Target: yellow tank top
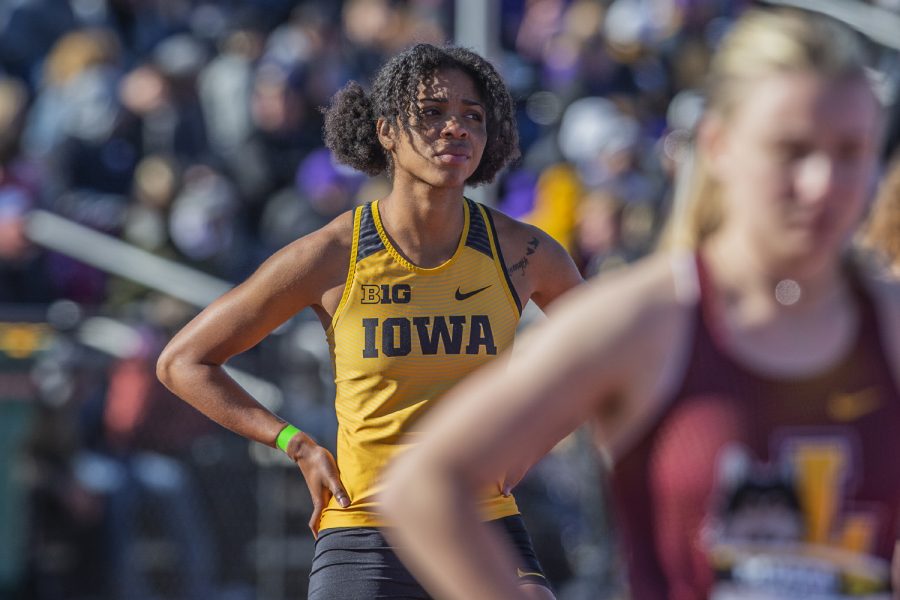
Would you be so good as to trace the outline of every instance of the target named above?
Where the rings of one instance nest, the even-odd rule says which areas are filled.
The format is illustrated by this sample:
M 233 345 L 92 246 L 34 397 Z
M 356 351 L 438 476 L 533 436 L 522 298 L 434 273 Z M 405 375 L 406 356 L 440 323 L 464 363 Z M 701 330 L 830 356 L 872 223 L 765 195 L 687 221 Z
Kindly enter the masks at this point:
M 415 431 L 419 420 L 452 385 L 481 365 L 493 359 L 511 345 L 522 307 L 505 269 L 489 210 L 466 198 L 464 228 L 455 254 L 438 268 L 419 268 L 402 257 L 389 241 L 379 218 L 378 201 L 356 208 L 349 271 L 342 298 L 327 332 L 336 384 L 337 459 L 342 481 L 353 503 L 344 510 L 333 499 L 323 512 L 320 528 L 349 527 L 376 527 L 384 524 L 376 512 L 376 496 L 382 470 L 401 448 L 400 439 Z M 481 507 L 486 521 L 519 513 L 513 497 L 502 497 L 496 488 L 487 491 Z

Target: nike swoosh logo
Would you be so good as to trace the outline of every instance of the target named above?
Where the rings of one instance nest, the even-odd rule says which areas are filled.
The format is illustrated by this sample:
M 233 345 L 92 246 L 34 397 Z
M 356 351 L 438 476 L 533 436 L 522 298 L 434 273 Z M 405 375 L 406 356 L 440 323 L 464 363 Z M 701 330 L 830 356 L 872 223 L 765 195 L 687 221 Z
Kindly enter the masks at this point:
M 517 577 L 521 578 L 529 576 L 534 576 L 546 579 L 543 573 L 537 572 L 530 572 L 524 571 L 520 568 L 517 568 Z
M 849 422 L 857 420 L 875 411 L 881 407 L 881 402 L 876 388 L 867 388 L 862 390 L 854 392 L 836 393 L 829 398 L 827 408 L 828 415 L 837 422 Z
M 469 292 L 463 293 L 461 292 L 459 286 L 455 293 L 455 299 L 459 301 L 465 300 L 491 287 L 491 285 L 489 285 Z

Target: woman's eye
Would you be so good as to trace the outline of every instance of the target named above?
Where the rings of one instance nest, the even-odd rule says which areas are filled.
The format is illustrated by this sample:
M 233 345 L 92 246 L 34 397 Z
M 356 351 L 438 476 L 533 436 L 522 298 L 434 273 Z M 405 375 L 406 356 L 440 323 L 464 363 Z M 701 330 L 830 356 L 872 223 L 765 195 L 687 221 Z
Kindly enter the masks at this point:
M 440 113 L 439 109 L 432 107 L 428 107 L 423 109 L 422 110 L 422 114 L 427 117 L 436 116 L 440 114 Z
M 471 119 L 479 122 L 483 121 L 483 117 L 484 116 L 479 113 L 475 112 L 476 113 L 470 113 L 466 116 Z
M 864 155 L 864 148 L 862 144 L 852 143 L 845 143 L 838 146 L 836 153 L 838 159 L 848 162 L 858 160 Z
M 785 162 L 793 162 L 801 158 L 810 152 L 811 149 L 806 145 L 801 143 L 792 143 L 789 142 L 776 145 L 775 150 L 775 154 L 780 161 Z

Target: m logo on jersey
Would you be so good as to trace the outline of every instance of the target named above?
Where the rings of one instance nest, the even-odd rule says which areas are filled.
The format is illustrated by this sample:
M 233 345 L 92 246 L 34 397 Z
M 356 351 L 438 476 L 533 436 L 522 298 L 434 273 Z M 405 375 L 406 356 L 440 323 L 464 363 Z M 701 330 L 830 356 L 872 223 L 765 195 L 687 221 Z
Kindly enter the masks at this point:
M 860 457 L 856 456 L 853 441 L 835 429 L 833 434 L 824 430 L 817 434 L 780 431 L 775 463 L 756 463 L 749 451 L 741 447 L 734 447 L 720 457 L 720 471 L 729 477 L 721 489 L 727 494 L 720 503 L 723 507 L 718 528 L 721 543 L 769 542 L 776 540 L 796 544 L 795 552 L 801 552 L 801 544 L 832 548 L 859 554 L 870 554 L 877 548 L 885 514 L 894 508 L 888 507 L 883 511 L 875 502 L 856 503 L 854 499 L 854 473 L 858 476 Z M 770 530 L 766 535 L 762 535 L 766 528 Z
M 834 420 L 840 422 L 852 422 L 872 413 L 880 408 L 882 404 L 876 388 L 872 387 L 853 392 L 834 393 L 829 399 L 827 406 L 828 415 Z
M 457 355 L 461 354 L 478 355 L 482 350 L 489 355 L 496 355 L 497 351 L 490 321 L 487 315 L 472 315 L 468 318 L 461 315 L 450 316 L 394 317 L 384 319 L 372 318 L 361 319 L 365 335 L 363 358 L 377 358 L 382 351 L 385 356 L 405 356 L 411 354 L 413 347 L 413 329 L 422 355 Z
M 379 285 L 373 284 L 361 284 L 362 291 L 361 304 L 408 304 L 411 300 L 411 287 L 407 284 L 394 284 L 396 285 L 384 284 Z

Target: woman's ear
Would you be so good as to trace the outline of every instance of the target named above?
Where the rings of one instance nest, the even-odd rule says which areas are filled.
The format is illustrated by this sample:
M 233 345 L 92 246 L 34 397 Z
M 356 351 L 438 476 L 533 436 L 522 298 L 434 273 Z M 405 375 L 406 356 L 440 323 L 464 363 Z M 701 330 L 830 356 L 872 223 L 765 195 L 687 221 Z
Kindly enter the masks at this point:
M 384 149 L 390 152 L 394 149 L 395 141 L 393 135 L 393 129 L 388 120 L 383 117 L 379 117 L 376 122 L 376 130 L 379 141 Z
M 701 119 L 697 129 L 697 146 L 714 176 L 721 177 L 723 169 L 727 168 L 728 155 L 727 142 L 727 127 L 721 115 L 709 112 Z

